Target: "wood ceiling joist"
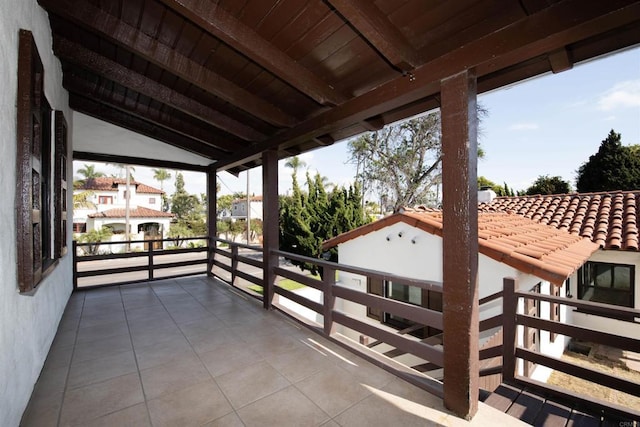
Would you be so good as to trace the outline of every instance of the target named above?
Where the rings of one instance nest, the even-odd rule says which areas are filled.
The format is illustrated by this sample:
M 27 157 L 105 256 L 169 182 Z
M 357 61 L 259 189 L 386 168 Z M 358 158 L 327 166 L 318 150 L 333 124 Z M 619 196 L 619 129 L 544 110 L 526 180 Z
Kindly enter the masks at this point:
M 198 118 L 226 132 L 248 141 L 256 141 L 264 139 L 265 135 L 190 98 L 143 75 L 137 73 L 74 42 L 56 36 L 54 40 L 54 52 L 61 59 L 81 67 L 96 74 L 109 79 L 122 86 L 126 87 L 172 107 L 187 114 Z
M 221 98 L 252 115 L 276 126 L 289 127 L 295 125 L 296 119 L 268 102 L 239 87 L 232 82 L 213 72 L 169 47 L 161 43 L 115 17 L 88 3 L 71 0 L 39 0 L 41 4 L 52 13 L 77 24 L 91 32 L 96 32 L 100 36 L 108 39 L 125 49 L 216 96 Z
M 213 160 L 224 159 L 228 157 L 227 153 L 178 133 L 167 130 L 146 121 L 133 116 L 129 114 L 99 103 L 93 100 L 74 94 L 70 94 L 69 101 L 70 107 L 76 111 L 99 119 L 118 126 L 163 142 L 184 150 Z
M 553 73 L 557 73 L 571 69 L 573 67 L 573 63 L 570 57 L 569 53 L 567 49 L 563 47 L 554 51 L 549 53 L 548 58 L 550 65 L 552 69 Z
M 279 78 L 322 105 L 337 105 L 344 102 L 347 98 L 299 63 L 277 48 L 254 31 L 236 19 L 222 8 L 216 5 L 196 0 L 159 0 L 166 6 L 194 23 L 207 32 L 266 69 Z
M 585 4 L 580 0 L 567 0 L 492 33 L 430 61 L 413 71 L 413 79 L 399 77 L 341 105 L 317 115 L 293 128 L 284 131 L 260 145 L 261 150 L 276 148 L 282 144 L 294 145 L 340 129 L 393 109 L 398 108 L 439 92 L 441 80 L 469 68 L 476 67 L 480 77 L 573 43 L 602 33 L 609 27 L 614 28 L 637 20 L 640 13 L 640 3 L 630 0 L 613 0 L 606 2 L 592 2 Z M 253 150 L 243 150 L 218 163 L 217 167 L 221 169 L 232 167 L 259 156 L 261 152 Z
M 404 36 L 375 5 L 371 0 L 327 0 L 331 5 L 390 63 L 402 71 L 409 71 L 418 66 L 421 62 L 416 50 L 412 47 Z
M 93 83 L 78 77 L 73 77 L 67 72 L 63 78 L 63 86 L 70 92 L 82 96 L 90 97 L 97 102 L 130 114 L 134 116 L 208 145 L 229 152 L 237 149 L 247 143 L 237 138 L 232 140 L 227 136 L 219 135 L 217 131 L 190 123 L 173 114 L 150 105 L 140 106 L 115 92 L 106 90 L 103 85 Z
M 180 170 L 185 170 L 201 172 L 207 172 L 210 168 L 207 166 L 201 166 L 180 162 L 162 160 L 158 160 L 150 158 L 144 158 L 129 156 L 124 156 L 98 153 L 94 153 L 75 151 L 73 153 L 73 160 L 79 160 L 100 162 L 116 164 L 123 164 L 136 165 L 157 168 L 162 168 Z

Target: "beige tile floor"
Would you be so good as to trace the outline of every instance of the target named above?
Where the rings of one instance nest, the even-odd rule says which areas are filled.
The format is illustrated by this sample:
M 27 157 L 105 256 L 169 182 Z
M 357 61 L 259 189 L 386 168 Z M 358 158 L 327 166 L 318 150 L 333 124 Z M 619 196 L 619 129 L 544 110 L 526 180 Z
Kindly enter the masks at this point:
M 200 276 L 184 279 L 170 280 L 74 293 L 69 302 L 50 352 L 23 419 L 23 426 L 337 426 L 518 425 L 517 421 L 483 404 L 472 423 L 456 418 L 445 410 L 440 399 L 405 382 L 293 322 L 279 312 L 263 310 L 259 302 L 241 295 L 215 280 Z

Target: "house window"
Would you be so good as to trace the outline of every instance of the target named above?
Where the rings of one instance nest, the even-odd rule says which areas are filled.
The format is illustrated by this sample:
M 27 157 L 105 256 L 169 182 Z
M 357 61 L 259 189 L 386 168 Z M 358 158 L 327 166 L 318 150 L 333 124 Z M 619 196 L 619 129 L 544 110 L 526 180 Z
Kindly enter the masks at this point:
M 442 311 L 442 297 L 441 293 L 426 290 L 419 287 L 390 281 L 384 281 L 384 291 L 386 297 L 392 299 L 427 308 L 437 311 Z M 409 334 L 424 338 L 441 333 L 438 329 L 426 326 L 421 327 L 414 322 L 397 315 L 389 313 L 383 313 L 382 321 L 391 326 L 401 329 L 410 329 Z
M 98 203 L 101 204 L 113 204 L 113 197 L 111 196 L 98 196 Z
M 17 150 L 16 175 L 17 183 L 16 201 L 17 261 L 18 285 L 21 292 L 28 292 L 34 289 L 42 279 L 55 265 L 55 260 L 66 252 L 66 127 L 60 112 L 56 114 L 54 123 L 51 109 L 44 93 L 44 69 L 31 32 L 20 29 L 19 38 L 17 107 Z M 52 147 L 53 133 L 55 123 L 55 146 Z
M 592 262 L 588 262 L 578 271 L 578 297 L 583 300 L 634 308 L 634 285 L 635 267 L 632 265 Z
M 155 197 L 151 197 L 150 199 L 149 197 L 149 204 L 154 204 L 156 203 L 156 199 Z
M 76 233 L 85 233 L 86 231 L 86 223 L 82 223 L 78 222 L 73 224 L 73 231 Z

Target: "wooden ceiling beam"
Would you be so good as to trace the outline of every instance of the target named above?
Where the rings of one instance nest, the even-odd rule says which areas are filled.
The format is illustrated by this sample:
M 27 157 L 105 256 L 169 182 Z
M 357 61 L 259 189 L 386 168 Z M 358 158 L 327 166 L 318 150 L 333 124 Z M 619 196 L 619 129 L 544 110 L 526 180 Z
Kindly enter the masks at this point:
M 570 69 L 573 67 L 573 63 L 570 57 L 567 49 L 563 47 L 552 52 L 548 53 L 548 59 L 553 73 L 557 73 L 565 71 Z
M 178 133 L 167 130 L 126 113 L 84 97 L 74 94 L 70 94 L 69 101 L 69 106 L 74 110 L 98 119 L 163 142 L 192 153 L 214 160 L 226 159 L 229 154 L 220 150 Z
M 420 65 L 421 61 L 417 52 L 409 43 L 405 37 L 375 5 L 371 0 L 327 0 L 366 40 L 372 46 L 388 61 L 403 72 L 409 71 Z
M 200 172 L 207 172 L 209 168 L 208 166 L 196 165 L 186 163 L 145 158 L 97 153 L 74 151 L 73 154 L 73 160 L 93 161 L 116 164 L 125 164 L 143 166 L 155 168 L 162 168 L 180 170 L 186 170 Z
M 263 38 L 252 29 L 240 22 L 218 5 L 197 0 L 159 0 L 166 6 L 194 23 L 198 26 L 267 70 L 286 83 L 323 105 L 337 105 L 345 101 L 346 97 L 306 68 Z
M 192 99 L 145 76 L 131 70 L 72 41 L 58 37 L 54 37 L 54 51 L 58 58 L 92 72 L 125 87 L 168 105 L 186 114 L 197 118 L 239 138 L 249 141 L 264 140 L 265 135 Z
M 633 22 L 637 22 L 640 15 L 640 3 L 632 0 L 613 0 L 606 2 L 591 2 L 585 3 L 581 0 L 567 0 L 562 2 L 467 44 L 434 59 L 414 70 L 411 78 L 399 77 L 327 111 L 321 113 L 291 129 L 287 129 L 258 146 L 258 150 L 244 150 L 219 163 L 218 169 L 232 167 L 258 157 L 263 150 L 277 148 L 280 144 L 294 145 L 354 124 L 368 118 L 403 106 L 440 92 L 440 81 L 463 70 L 476 67 L 479 76 L 486 76 L 537 56 Z M 494 88 L 485 86 L 484 91 Z
M 62 86 L 70 92 L 81 96 L 90 97 L 97 102 L 130 114 L 134 116 L 203 143 L 227 152 L 233 151 L 248 143 L 237 138 L 231 139 L 203 126 L 198 126 L 185 121 L 170 112 L 160 110 L 151 106 L 140 106 L 121 95 L 121 92 L 105 88 L 103 84 L 99 84 L 65 73 Z
M 75 0 L 39 0 L 40 4 L 52 13 L 81 26 L 87 30 L 107 39 L 138 56 L 224 100 L 254 116 L 274 125 L 284 127 L 290 127 L 296 124 L 297 120 L 277 107 L 254 95 L 183 55 L 124 22 L 87 2 Z

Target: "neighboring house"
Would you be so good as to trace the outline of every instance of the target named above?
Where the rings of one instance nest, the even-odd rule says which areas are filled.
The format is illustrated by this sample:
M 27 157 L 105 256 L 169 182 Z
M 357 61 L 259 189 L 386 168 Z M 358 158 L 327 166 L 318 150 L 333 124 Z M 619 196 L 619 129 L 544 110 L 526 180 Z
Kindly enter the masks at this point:
M 640 308 L 640 293 L 635 290 L 640 270 L 640 254 L 637 250 L 637 229 L 635 225 L 635 211 L 640 199 L 636 193 L 590 196 L 590 205 L 584 195 L 494 199 L 480 205 L 478 222 L 479 236 L 479 299 L 501 291 L 504 277 L 516 278 L 519 289 Z M 323 250 L 337 245 L 341 264 L 377 270 L 411 278 L 442 282 L 442 213 L 436 210 L 419 208 L 405 210 L 338 236 L 324 243 Z M 440 294 L 399 283 L 367 283 L 361 276 L 340 272 L 340 282 L 343 286 L 439 310 L 443 307 Z M 543 301 L 539 306 L 526 307 L 527 312 L 537 316 L 610 332 L 614 331 L 640 339 L 640 328 L 598 316 L 555 307 Z M 546 332 L 525 336 L 521 329 L 519 344 L 551 355 L 560 356 L 568 343 L 563 336 L 555 337 Z M 345 302 L 342 307 L 345 312 L 378 321 L 398 330 L 408 326 L 405 321 L 389 314 L 371 311 L 360 305 Z M 502 312 L 501 300 L 481 306 L 480 321 Z M 545 381 L 550 371 L 545 368 L 534 371 L 534 378 Z M 480 346 L 486 343 L 495 331 L 488 331 L 480 336 Z M 440 331 L 425 330 L 422 336 L 430 336 Z M 624 233 L 616 235 L 620 218 Z M 529 375 L 527 367 L 521 365 L 520 370 Z M 573 210 L 574 221 L 566 220 Z M 626 250 L 613 250 L 615 245 Z M 585 235 L 591 227 L 595 232 Z M 600 200 L 596 207 L 593 200 Z M 578 226 L 581 217 L 583 224 Z
M 126 180 L 121 178 L 112 178 L 102 177 L 88 180 L 82 187 L 75 189 L 74 193 L 90 191 L 93 195 L 88 199 L 96 208 L 74 209 L 74 232 L 85 232 L 105 226 L 111 227 L 115 233 L 124 233 L 126 218 Z M 129 214 L 131 234 L 142 233 L 146 237 L 161 237 L 168 229 L 174 214 L 161 211 L 163 191 L 135 181 L 130 182 Z
M 542 224 L 545 224 L 573 235 L 581 236 L 597 244 L 598 248 L 570 279 L 567 296 L 580 299 L 640 309 L 640 240 L 638 219 L 640 211 L 640 190 L 557 195 L 509 197 L 499 197 L 479 205 L 480 212 L 512 212 Z M 573 312 L 573 320 L 575 324 L 595 330 L 614 331 L 618 334 L 640 339 L 640 332 L 637 326 L 582 312 Z
M 248 203 L 246 198 L 243 199 L 236 199 L 232 202 L 231 209 L 231 213 L 230 217 L 232 220 L 241 219 L 247 219 L 247 207 Z M 263 214 L 262 216 L 263 209 L 262 200 L 262 196 L 251 196 L 249 199 L 250 219 L 257 219 L 262 220 Z

